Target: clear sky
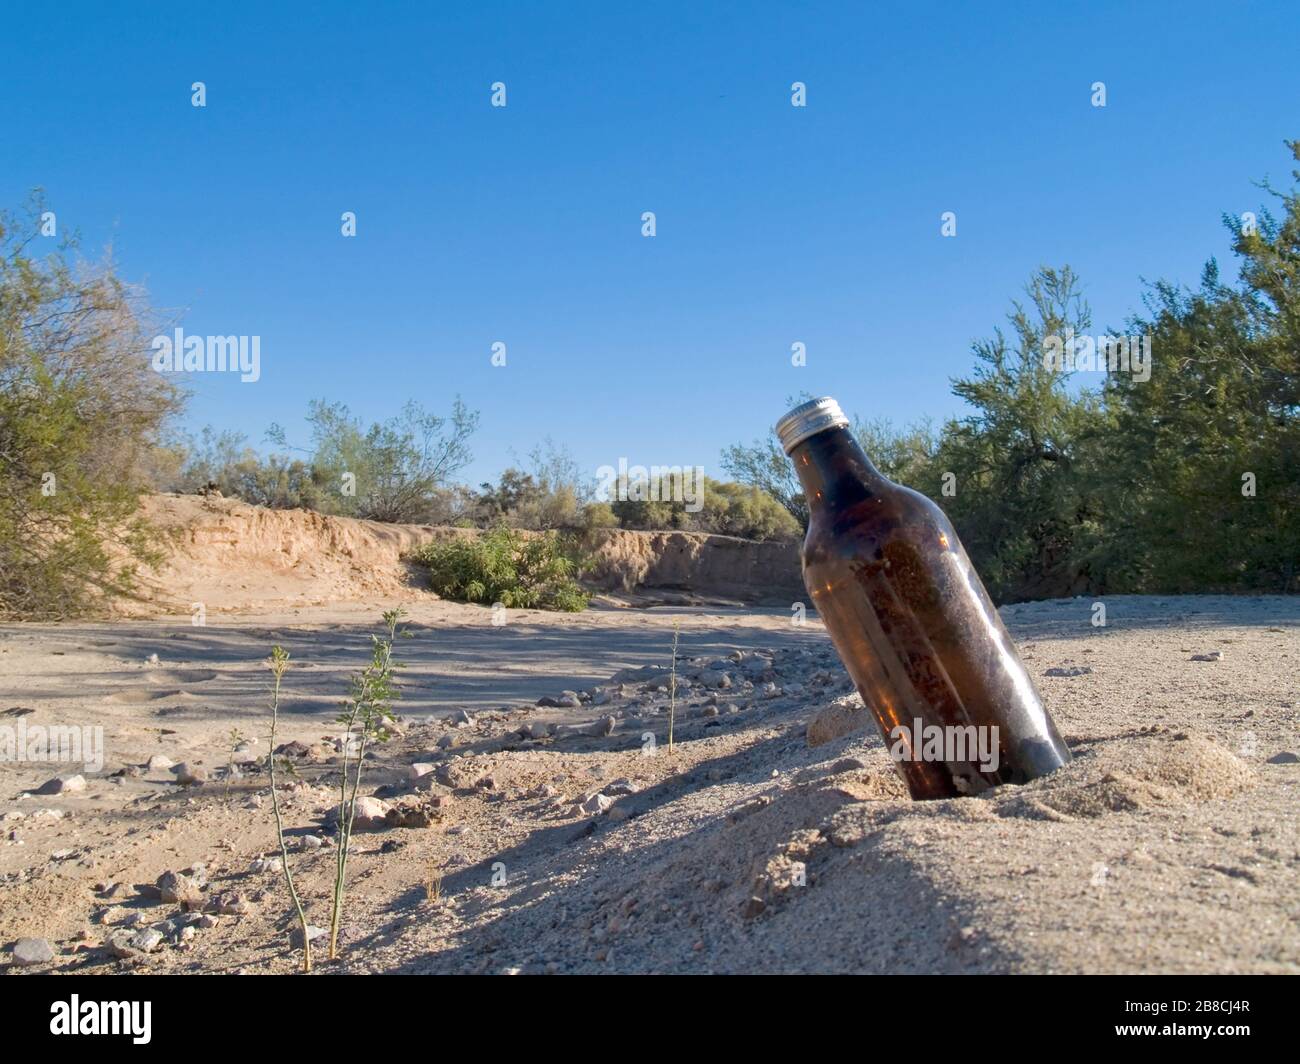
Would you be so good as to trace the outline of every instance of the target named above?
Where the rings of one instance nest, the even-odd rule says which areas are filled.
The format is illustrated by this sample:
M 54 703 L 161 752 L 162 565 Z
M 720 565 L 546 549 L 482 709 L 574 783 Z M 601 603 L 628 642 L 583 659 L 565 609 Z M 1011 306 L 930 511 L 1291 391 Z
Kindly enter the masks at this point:
M 87 253 L 112 243 L 120 268 L 193 333 L 260 335 L 263 373 L 257 384 L 198 375 L 187 423 L 243 430 L 255 443 L 275 420 L 305 443 L 302 416 L 309 398 L 343 399 L 366 420 L 392 415 L 408 397 L 443 411 L 457 393 L 483 415 L 466 481 L 489 478 L 548 433 L 591 471 L 606 463 L 703 465 L 715 475 L 722 446 L 766 432 L 792 393 L 834 394 L 851 411 L 900 421 L 960 412 L 948 379 L 970 369 L 969 341 L 990 331 L 1036 265 L 1071 263 L 1082 276 L 1100 332 L 1139 308 L 1143 277 L 1195 283 L 1208 255 L 1229 261 L 1220 213 L 1256 209 L 1265 199 L 1253 180 L 1290 181 L 1284 138 L 1300 137 L 1300 3 L 566 3 L 10 4 L 0 37 L 0 204 L 15 207 L 42 185 L 62 227 L 79 229 Z M 357 213 L 357 237 L 340 235 L 342 212 Z M 957 236 L 940 236 L 942 212 L 957 213 Z M 493 342 L 507 343 L 507 366 L 490 366 Z M 807 107 L 790 106 L 794 81 L 807 84 Z M 507 107 L 491 107 L 491 84 L 505 82 Z M 191 106 L 192 82 L 206 83 L 207 107 Z M 642 237 L 642 212 L 656 212 L 657 235 Z M 806 343 L 807 366 L 791 366 L 792 343 Z M 1105 82 L 1107 107 L 1091 106 L 1093 82 Z

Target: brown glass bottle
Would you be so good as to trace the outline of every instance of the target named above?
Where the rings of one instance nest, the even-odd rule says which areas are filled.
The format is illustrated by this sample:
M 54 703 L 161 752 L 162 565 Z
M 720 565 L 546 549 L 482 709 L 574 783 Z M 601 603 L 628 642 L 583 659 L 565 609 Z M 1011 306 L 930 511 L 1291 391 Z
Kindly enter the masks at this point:
M 833 399 L 823 398 L 798 406 L 778 422 L 777 431 L 803 485 L 811 517 L 802 554 L 804 582 L 840 656 L 868 709 L 872 712 L 914 799 L 955 797 L 1005 783 L 1021 783 L 1051 772 L 1071 758 L 985 589 L 945 515 L 930 499 L 879 474 L 846 426 L 848 422 Z

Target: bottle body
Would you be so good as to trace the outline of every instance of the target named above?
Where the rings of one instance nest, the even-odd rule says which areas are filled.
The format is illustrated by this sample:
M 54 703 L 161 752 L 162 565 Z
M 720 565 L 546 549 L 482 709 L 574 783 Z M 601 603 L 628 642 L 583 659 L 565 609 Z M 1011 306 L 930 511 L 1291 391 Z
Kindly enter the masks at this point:
M 836 425 L 800 441 L 789 451 L 809 502 L 810 522 L 802 554 L 804 582 L 839 654 L 916 800 L 955 797 L 1005 783 L 1024 783 L 1069 762 L 1070 756 L 984 587 L 944 513 L 927 497 L 890 481 L 876 471 L 846 427 Z

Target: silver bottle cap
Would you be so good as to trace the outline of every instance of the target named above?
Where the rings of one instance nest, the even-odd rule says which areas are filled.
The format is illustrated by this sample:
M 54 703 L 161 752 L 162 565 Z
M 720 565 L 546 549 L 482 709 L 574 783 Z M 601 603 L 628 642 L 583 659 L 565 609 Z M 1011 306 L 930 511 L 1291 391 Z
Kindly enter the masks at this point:
M 775 429 L 784 450 L 788 454 L 801 442 L 811 436 L 828 428 L 847 426 L 849 421 L 834 398 L 822 397 L 801 404 L 790 411 L 777 422 Z

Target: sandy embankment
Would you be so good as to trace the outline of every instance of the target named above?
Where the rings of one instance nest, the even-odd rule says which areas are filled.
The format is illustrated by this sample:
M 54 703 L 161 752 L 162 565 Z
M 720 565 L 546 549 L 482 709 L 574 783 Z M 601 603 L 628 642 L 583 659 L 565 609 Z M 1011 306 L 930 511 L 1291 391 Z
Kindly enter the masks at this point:
M 807 723 L 850 692 L 819 623 L 793 627 L 788 608 L 599 608 L 577 616 L 521 612 L 494 627 L 489 610 L 441 602 L 410 587 L 361 583 L 345 553 L 364 530 L 340 528 L 277 575 L 275 608 L 249 609 L 272 565 L 218 547 L 170 587 L 175 602 L 207 602 L 207 626 L 193 627 L 185 604 L 171 619 L 0 628 L 0 723 L 102 725 L 108 761 L 78 794 L 30 795 L 53 772 L 47 764 L 0 767 L 0 950 L 24 935 L 48 938 L 58 956 L 36 970 L 291 971 L 288 906 L 280 878 L 256 861 L 275 852 L 264 773 L 256 764 L 226 780 L 233 728 L 266 746 L 266 649 L 277 641 L 292 651 L 281 737 L 302 743 L 287 814 L 295 841 L 291 855 L 315 923 L 324 923 L 332 857 L 323 821 L 333 799 L 335 712 L 381 608 L 400 600 L 410 611 L 412 638 L 401 642 L 404 733 L 369 765 L 367 789 L 414 827 L 385 826 L 357 837 L 341 966 L 348 971 L 1297 971 L 1300 967 L 1300 858 L 1297 675 L 1300 600 L 1293 598 L 1109 598 L 1107 627 L 1092 628 L 1090 600 L 1012 606 L 1002 612 L 1077 759 L 1053 778 L 975 798 L 919 804 L 906 800 L 878 738 L 862 731 L 810 748 Z M 203 907 L 227 909 L 208 927 L 149 889 L 160 874 L 204 864 Z M 675 622 L 689 663 L 669 754 L 662 674 Z M 120 960 L 104 947 L 114 934 L 151 927 L 163 933 L 153 953 Z M 203 768 L 210 782 L 182 787 L 167 770 L 138 770 L 154 754 Z M 581 690 L 577 706 L 536 707 L 537 698 Z M 330 606 L 301 604 L 359 588 Z M 413 763 L 434 769 L 412 782 Z
M 144 499 L 144 512 L 162 531 L 168 561 L 158 572 L 145 576 L 139 601 L 121 603 L 122 615 L 148 617 L 164 612 L 192 613 L 200 602 L 206 611 L 223 614 L 358 602 L 377 597 L 418 602 L 427 598 L 419 570 L 402 560 L 411 550 L 434 539 L 474 533 L 446 527 L 387 524 L 327 516 L 305 510 L 275 511 L 217 497 L 158 495 Z M 796 544 L 764 543 L 694 533 L 605 530 L 593 533 L 589 549 L 594 562 L 590 584 L 618 596 L 634 595 L 636 601 L 788 604 L 803 595 Z

